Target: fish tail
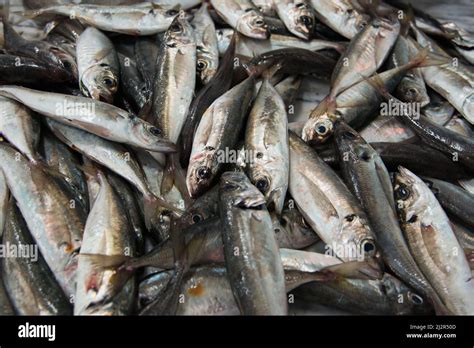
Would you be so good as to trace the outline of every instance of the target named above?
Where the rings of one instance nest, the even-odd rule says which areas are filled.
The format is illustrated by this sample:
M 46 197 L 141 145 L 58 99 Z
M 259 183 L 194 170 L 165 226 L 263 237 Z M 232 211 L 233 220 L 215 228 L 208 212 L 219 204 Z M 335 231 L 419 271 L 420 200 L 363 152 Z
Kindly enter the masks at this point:
M 379 266 L 375 262 L 365 261 L 350 261 L 337 264 L 324 269 L 343 277 L 353 279 L 374 280 L 383 278 L 383 273 Z
M 109 255 L 97 254 L 79 253 L 79 257 L 86 260 L 90 263 L 93 268 L 99 271 L 112 270 L 116 270 L 120 269 L 122 265 L 132 257 L 124 255 Z
M 179 163 L 179 154 L 177 153 L 175 154 L 171 154 L 166 157 L 166 163 L 161 184 L 161 194 L 163 195 L 167 194 L 171 190 L 174 185 L 181 194 L 186 206 L 192 205 L 192 200 L 186 185 L 186 177 Z

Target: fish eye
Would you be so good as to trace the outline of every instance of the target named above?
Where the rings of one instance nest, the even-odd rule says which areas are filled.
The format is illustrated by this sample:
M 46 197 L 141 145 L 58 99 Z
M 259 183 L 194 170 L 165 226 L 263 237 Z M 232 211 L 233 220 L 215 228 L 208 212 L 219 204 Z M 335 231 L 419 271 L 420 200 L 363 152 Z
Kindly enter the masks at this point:
M 371 157 L 369 153 L 370 152 L 364 151 L 360 154 L 360 158 L 365 161 L 371 160 L 370 159 Z
M 374 243 L 371 241 L 364 241 L 362 245 L 362 250 L 367 254 L 372 254 L 375 250 L 376 249 Z
M 257 188 L 258 189 L 263 193 L 268 189 L 269 184 L 267 179 L 262 178 L 262 179 L 257 180 L 257 181 L 255 185 Z
M 200 222 L 201 220 L 202 222 L 202 218 L 201 215 L 197 214 L 194 214 L 192 217 L 193 224 L 194 222 L 195 224 Z
M 423 304 L 424 302 L 423 298 L 420 296 L 416 294 L 412 293 L 410 293 L 409 296 L 410 299 L 414 304 L 419 305 Z
M 162 133 L 160 129 L 156 127 L 151 127 L 149 130 L 151 134 L 156 136 L 160 136 Z
M 327 134 L 329 130 L 328 129 L 325 125 L 321 124 L 320 125 L 316 125 L 316 128 L 315 129 L 318 134 L 323 136 Z
M 167 11 L 166 14 L 166 15 L 171 16 L 177 15 L 178 13 L 178 11 L 174 9 L 171 9 Z
M 256 157 L 259 159 L 263 158 L 263 153 L 261 152 L 257 152 Z
M 104 78 L 103 81 L 104 85 L 108 86 L 109 87 L 114 85 L 114 81 L 110 78 Z
M 355 214 L 352 214 L 345 217 L 345 219 L 346 221 L 350 222 L 354 221 L 354 220 L 356 216 Z
M 401 185 L 396 191 L 396 195 L 398 199 L 405 200 L 409 198 L 411 194 L 410 190 L 404 185 Z
M 206 167 L 199 167 L 197 171 L 197 177 L 202 180 L 209 179 L 211 176 L 211 172 L 210 168 Z
M 197 64 L 197 68 L 199 72 L 200 71 L 204 70 L 207 66 L 207 62 L 203 60 L 198 60 Z
M 307 16 L 301 16 L 300 19 L 302 23 L 306 26 L 312 26 L 313 22 L 311 17 Z
M 411 99 L 415 97 L 419 94 L 417 89 L 413 87 L 412 87 L 407 90 L 407 98 L 410 98 Z
M 264 20 L 260 19 L 258 19 L 255 21 L 255 25 L 258 26 L 263 26 L 265 24 Z
M 376 21 L 375 20 L 372 24 L 372 27 L 378 29 L 376 28 L 380 28 L 380 22 Z

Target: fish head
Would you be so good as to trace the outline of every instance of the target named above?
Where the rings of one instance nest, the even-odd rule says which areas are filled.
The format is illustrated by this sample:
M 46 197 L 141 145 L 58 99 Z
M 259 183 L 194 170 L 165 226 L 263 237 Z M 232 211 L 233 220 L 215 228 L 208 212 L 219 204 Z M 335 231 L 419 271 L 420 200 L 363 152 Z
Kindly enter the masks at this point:
M 314 26 L 315 22 L 314 14 L 308 4 L 302 1 L 298 1 L 291 3 L 290 7 L 288 10 L 289 17 L 291 18 L 291 22 L 289 26 L 290 31 L 294 32 L 295 34 L 298 33 L 301 38 L 305 39 L 309 39 L 313 31 Z
M 362 161 L 369 161 L 373 159 L 376 155 L 375 150 L 369 145 L 366 142 L 357 132 L 344 122 L 338 121 L 335 125 L 334 135 L 335 141 L 339 149 L 339 152 L 345 154 L 349 154 L 353 160 Z
M 419 214 L 424 212 L 430 208 L 426 206 L 427 199 L 426 194 L 432 192 L 428 189 L 426 190 L 422 189 L 426 186 L 424 182 L 409 170 L 400 166 L 398 171 L 395 176 L 394 192 L 397 206 L 400 212 L 400 217 L 403 223 L 413 223 L 417 221 Z
M 333 135 L 335 122 L 337 118 L 336 114 L 325 111 L 324 112 L 316 115 L 316 117 L 314 111 L 308 120 L 305 124 L 302 131 L 302 136 L 303 140 L 311 144 L 316 145 L 324 143 Z
M 251 183 L 245 173 L 241 172 L 226 172 L 222 174 L 220 182 L 220 196 L 222 201 L 231 202 L 232 205 L 238 207 L 253 208 L 257 208 L 265 205 L 265 198 L 261 192 Z
M 176 16 L 166 32 L 164 40 L 167 46 L 172 47 L 177 47 L 181 46 L 195 43 L 194 31 L 191 25 L 188 20 L 184 11 L 180 11 L 179 15 Z
M 408 72 L 405 76 L 403 80 L 399 85 L 397 89 L 401 99 L 405 102 L 410 103 L 416 103 L 423 107 L 429 104 L 430 98 L 426 91 L 426 88 L 422 85 L 418 81 L 415 77 L 412 72 Z
M 218 59 L 215 59 L 209 51 L 203 47 L 197 45 L 197 57 L 196 68 L 199 76 L 201 80 L 204 85 L 208 83 L 215 74 L 217 70 L 218 66 Z
M 249 37 L 259 39 L 268 39 L 270 35 L 268 27 L 265 21 L 263 16 L 255 9 L 250 7 L 245 10 L 246 11 L 240 18 L 237 23 L 236 28 L 239 32 Z
M 365 216 L 361 216 L 361 214 L 354 213 L 343 217 L 341 234 L 343 239 L 352 239 L 351 243 L 353 246 L 354 255 L 351 257 L 360 261 L 372 259 L 376 256 L 377 250 L 373 233 Z
M 140 144 L 146 145 L 146 149 L 152 151 L 166 153 L 173 153 L 177 151 L 177 148 L 175 144 L 163 136 L 163 131 L 157 127 L 154 126 L 140 119 L 136 116 L 132 114 L 129 114 L 130 119 L 132 120 L 131 125 L 130 137 Z
M 352 33 L 354 36 L 358 32 L 365 29 L 370 21 L 370 16 L 366 14 L 362 13 L 351 7 L 348 7 L 340 18 L 344 18 L 343 25 L 347 28 L 354 28 Z
M 257 159 L 250 168 L 248 174 L 252 183 L 265 197 L 269 208 L 274 208 L 278 215 L 280 215 L 282 211 L 286 194 L 287 184 L 285 176 L 280 175 L 282 166 L 286 165 L 280 161 L 265 161 L 265 158 L 261 163 L 259 156 L 266 156 L 261 153 L 257 153 Z
M 428 314 L 431 310 L 430 305 L 419 295 L 401 281 L 395 277 L 386 273 L 385 273 L 380 282 L 380 291 L 385 295 L 386 295 L 392 306 L 394 313 L 398 315 L 419 314 Z M 403 297 L 403 301 L 399 300 Z
M 217 159 L 215 155 L 216 151 L 213 147 L 206 146 L 200 151 L 191 155 L 190 163 L 188 168 L 186 182 L 191 197 L 195 198 L 203 194 L 211 185 L 217 173 L 219 167 L 217 161 Z
M 107 64 L 101 64 L 99 65 L 95 65 L 86 70 L 81 76 L 80 85 L 82 92 L 93 99 L 103 101 L 112 104 L 113 102 L 114 96 L 118 88 L 118 74 L 113 71 Z

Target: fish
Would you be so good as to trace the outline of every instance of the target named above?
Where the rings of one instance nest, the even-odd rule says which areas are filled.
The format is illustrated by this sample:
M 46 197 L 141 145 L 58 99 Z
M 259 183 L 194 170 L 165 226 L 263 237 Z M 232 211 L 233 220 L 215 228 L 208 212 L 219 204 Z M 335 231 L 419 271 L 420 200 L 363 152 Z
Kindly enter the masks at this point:
M 339 34 L 349 39 L 351 39 L 361 30 L 367 25 L 370 19 L 368 15 L 359 11 L 358 9 L 354 7 L 351 1 L 347 0 L 311 0 L 311 4 L 315 12 L 315 17 Z
M 150 97 L 151 89 L 146 84 L 139 71 L 135 61 L 129 57 L 119 53 L 117 54 L 120 66 L 120 77 L 119 81 L 121 90 L 122 90 L 127 101 L 132 104 L 137 113 L 144 108 Z
M 55 135 L 72 148 L 80 152 L 92 160 L 97 162 L 113 171 L 131 183 L 143 195 L 144 203 L 144 213 L 147 226 L 151 226 L 156 219 L 155 215 L 167 214 L 176 210 L 174 207 L 154 195 L 141 168 L 136 160 L 127 148 L 117 143 L 111 142 L 92 134 L 60 123 L 49 118 L 46 122 Z
M 243 35 L 257 39 L 267 39 L 270 35 L 268 28 L 262 15 L 250 0 L 211 0 L 210 3 L 222 19 L 233 28 Z
M 5 224 L 7 215 L 9 198 L 9 192 L 5 177 L 4 178 L 3 172 L 0 172 L 0 241 L 3 234 Z
M 470 228 L 474 228 L 474 223 L 473 219 L 474 213 L 472 210 L 474 207 L 474 195 L 461 187 L 445 181 L 427 177 L 429 178 L 423 178 L 425 182 L 434 194 L 437 200 L 441 205 L 445 212 L 457 218 L 462 223 Z
M 109 255 L 119 255 L 128 254 L 133 257 L 135 250 L 131 228 L 126 212 L 119 197 L 115 192 L 103 172 L 97 172 L 100 188 L 85 225 L 83 242 L 79 256 L 77 275 L 77 283 L 75 295 L 74 310 L 75 315 L 129 315 L 133 307 L 135 287 L 133 276 L 128 275 L 123 279 L 112 270 L 99 270 L 87 256 L 92 254 Z
M 40 126 L 34 114 L 27 108 L 21 104 L 13 100 L 4 97 L 0 97 L 0 134 L 14 146 L 31 161 L 35 162 L 39 161 L 39 158 L 37 150 L 40 136 Z
M 274 234 L 270 215 L 266 209 L 264 195 L 252 184 L 243 172 L 226 172 L 221 175 L 219 196 L 221 202 L 222 230 L 222 236 L 227 270 L 232 290 L 241 313 L 245 315 L 286 315 L 288 306 L 285 288 L 285 277 Z M 247 296 L 250 289 L 252 296 Z
M 252 0 L 252 2 L 263 15 L 271 17 L 276 17 L 277 15 L 275 4 L 273 0 Z
M 134 45 L 134 49 L 136 66 L 141 76 L 140 77 L 146 82 L 147 88 L 150 92 L 153 88 L 155 75 L 157 70 L 156 63 L 164 33 L 156 34 L 157 35 L 139 37 L 136 41 Z
M 174 152 L 177 148 L 173 143 L 165 139 L 159 129 L 131 114 L 117 107 L 104 102 L 93 100 L 89 98 L 73 96 L 59 93 L 44 92 L 18 86 L 0 86 L 0 95 L 18 101 L 30 109 L 45 116 L 52 118 L 68 125 L 74 126 L 110 140 L 135 146 L 152 151 Z
M 337 124 L 337 128 L 335 132 L 335 139 L 340 159 L 340 163 L 343 175 L 346 181 L 366 212 L 376 237 L 377 245 L 380 249 L 381 255 L 385 263 L 392 272 L 408 285 L 412 287 L 435 305 L 438 311 L 443 311 L 444 307 L 437 295 L 415 261 L 407 245 L 398 221 L 393 190 L 388 171 L 376 151 L 368 144 L 352 129 L 342 122 Z
M 269 39 L 265 40 L 255 39 L 243 36 L 239 37 L 236 48 L 236 54 L 247 57 L 254 57 L 277 49 L 286 48 L 301 48 L 313 51 L 328 50 L 334 50 L 340 53 L 345 50 L 345 45 L 341 43 L 318 39 L 312 39 L 307 41 L 303 41 L 294 37 L 276 34 L 272 34 Z M 225 28 L 223 29 L 217 29 L 216 33 L 217 35 L 219 53 L 222 57 L 228 47 L 235 31 L 233 29 Z
M 384 63 L 396 42 L 400 32 L 400 22 L 395 18 L 377 18 L 372 21 L 352 39 L 349 45 L 340 58 L 333 72 L 331 80 L 331 90 L 329 98 L 334 99 L 343 91 L 369 77 Z
M 101 30 L 131 35 L 151 35 L 166 31 L 179 12 L 174 7 L 169 9 L 156 7 L 151 3 L 140 3 L 142 4 L 123 6 L 110 6 L 110 4 L 99 5 L 87 4 L 69 4 L 45 7 L 25 12 L 25 16 L 31 18 L 51 14 L 65 16 L 73 19 L 77 19 L 86 24 Z
M 30 58 L 17 55 L 5 54 L 0 54 L 0 83 L 5 84 L 23 84 L 35 86 L 38 86 L 45 83 L 53 84 L 60 83 L 70 83 L 74 81 L 74 77 L 65 70 L 56 66 L 40 61 L 34 58 Z
M 465 255 L 450 225 L 448 218 L 428 186 L 418 177 L 401 166 L 395 177 L 394 191 L 406 240 L 417 263 L 449 310 L 456 315 L 471 315 L 474 311 L 474 300 L 468 295 L 474 291 L 474 283 L 469 265 Z
M 311 37 L 315 21 L 313 11 L 308 2 L 304 0 L 303 1 L 289 0 L 274 0 L 274 7 L 278 15 L 290 32 L 294 35 L 303 39 L 308 39 Z
M 203 4 L 198 11 L 194 12 L 194 17 L 191 23 L 194 29 L 196 40 L 196 46 L 197 50 L 196 55 L 197 62 L 196 66 L 198 75 L 202 84 L 205 85 L 209 82 L 216 73 L 219 65 L 219 55 L 216 30 L 214 23 L 208 11 L 206 4 Z
M 444 100 L 439 100 L 441 101 L 433 102 L 426 106 L 422 110 L 423 114 L 432 121 L 439 125 L 444 126 L 448 124 L 453 117 L 455 109 L 451 105 L 448 101 Z
M 2 257 L 1 263 L 2 273 L 2 278 L 5 284 L 5 289 L 17 314 L 22 315 L 69 315 L 73 312 L 70 300 L 65 294 L 55 279 L 54 275 L 49 268 L 41 254 L 40 254 L 27 226 L 14 200 L 10 200 L 9 204 L 3 241 L 4 245 L 10 245 L 10 248 L 15 247 L 19 249 L 24 247 L 25 254 L 16 256 Z M 32 251 L 36 247 L 36 255 Z
M 101 100 L 111 104 L 119 84 L 119 64 L 118 57 L 112 42 L 99 30 L 93 27 L 89 27 L 82 32 L 77 41 L 76 51 L 78 68 L 79 82 L 80 87 L 83 94 L 97 100 Z
M 61 287 L 68 297 L 74 293 L 75 279 L 77 264 L 77 253 L 81 246 L 84 222 L 76 205 L 71 203 L 71 199 L 47 173 L 42 165 L 29 162 L 26 158 L 8 145 L 0 143 L 0 169 L 3 173 L 10 191 L 15 200 L 40 251 Z
M 200 121 L 202 116 L 208 108 L 216 99 L 229 90 L 233 81 L 227 77 L 233 73 L 234 65 L 235 50 L 237 39 L 235 35 L 228 48 L 217 69 L 216 73 L 209 83 L 204 86 L 196 95 L 190 106 L 181 131 L 180 152 L 180 163 L 183 168 L 188 166 L 192 148 L 195 131 Z
M 428 314 L 432 313 L 430 306 L 424 299 L 411 288 L 394 276 L 386 272 L 381 280 L 368 280 L 337 278 L 335 280 L 322 283 L 309 283 L 301 286 L 293 292 L 296 301 L 305 301 L 314 302 L 347 311 L 353 313 L 362 313 L 366 315 L 391 315 Z
M 293 107 L 302 83 L 302 77 L 295 75 L 290 75 L 275 85 L 275 89 L 281 97 L 287 109 L 287 113 L 291 114 L 293 110 L 292 105 Z
M 395 117 L 391 117 L 382 115 L 378 115 L 375 119 L 360 130 L 360 134 L 365 141 L 369 143 L 382 142 L 399 143 L 415 137 L 415 133 L 407 126 Z
M 169 139 L 171 142 L 176 143 L 182 128 L 187 113 L 193 97 L 196 78 L 195 74 L 196 60 L 196 43 L 193 29 L 184 16 L 184 12 L 180 12 L 182 13 L 175 19 L 165 35 L 160 51 L 157 62 L 158 70 L 156 74 L 153 96 L 152 113 L 152 123 L 162 131 L 165 138 Z
M 369 225 L 367 216 L 355 198 L 343 182 L 328 165 L 321 160 L 315 151 L 293 132 L 289 132 L 290 158 L 289 192 L 299 210 L 307 223 L 329 247 L 327 248 L 343 261 L 349 261 L 369 259 L 376 255 L 376 247 L 374 233 Z
M 68 53 L 60 48 L 53 45 L 45 41 L 33 40 L 29 40 L 22 38 L 8 22 L 8 9 L 3 17 L 2 16 L 4 31 L 4 46 L 9 54 L 16 55 L 39 60 L 48 65 L 63 70 L 65 74 L 69 75 L 69 79 L 77 79 L 77 65 L 74 58 Z
M 255 78 L 251 76 L 225 93 L 215 100 L 203 115 L 196 130 L 193 143 L 189 164 L 187 171 L 186 180 L 187 187 L 192 197 L 197 197 L 209 189 L 213 182 L 225 163 L 225 154 L 232 150 L 237 140 L 240 131 L 244 126 L 243 121 L 246 116 L 253 98 L 255 83 Z
M 250 158 L 247 168 L 247 173 L 251 182 L 263 193 L 266 199 L 267 207 L 275 209 L 276 213 L 280 215 L 282 211 L 288 186 L 289 172 L 288 118 L 284 102 L 269 80 L 265 79 L 262 84 L 249 115 L 245 137 L 245 151 L 248 151 Z

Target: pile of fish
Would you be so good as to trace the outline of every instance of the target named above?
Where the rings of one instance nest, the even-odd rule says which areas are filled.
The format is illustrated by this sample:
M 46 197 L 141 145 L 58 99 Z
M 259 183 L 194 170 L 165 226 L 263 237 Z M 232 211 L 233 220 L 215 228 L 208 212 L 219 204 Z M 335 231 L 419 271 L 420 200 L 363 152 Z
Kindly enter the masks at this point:
M 474 315 L 474 85 L 474 36 L 454 23 L 444 23 L 401 1 L 325 0 L 188 0 L 120 1 L 12 0 L 3 6 L 0 48 L 0 212 L 1 258 L 0 314 L 39 315 L 275 315 L 314 313 L 409 315 Z

